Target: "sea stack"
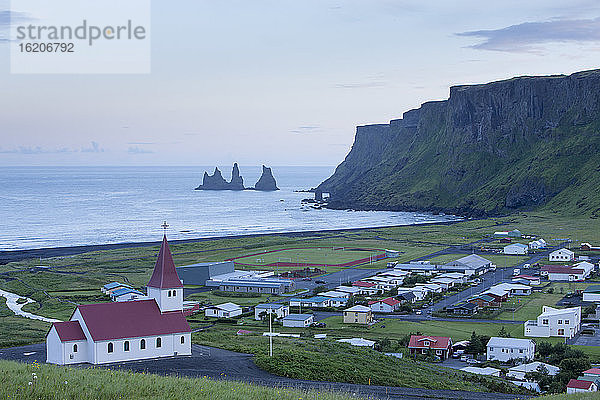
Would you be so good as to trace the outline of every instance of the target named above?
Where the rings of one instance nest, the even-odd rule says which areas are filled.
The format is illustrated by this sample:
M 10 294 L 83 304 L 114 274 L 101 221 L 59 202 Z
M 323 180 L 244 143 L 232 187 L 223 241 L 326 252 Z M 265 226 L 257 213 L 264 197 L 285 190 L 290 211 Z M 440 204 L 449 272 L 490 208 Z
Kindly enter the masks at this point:
M 229 189 L 232 190 L 245 190 L 244 185 L 243 178 L 240 174 L 239 168 L 237 163 L 234 163 L 232 171 L 232 175 L 231 180 L 229 184 Z
M 273 177 L 272 170 L 264 165 L 262 167 L 262 174 L 257 182 L 254 187 L 255 190 L 264 191 L 275 191 L 280 189 L 277 186 L 275 178 Z
M 196 190 L 228 190 L 228 184 L 222 176 L 221 171 L 216 166 L 213 175 L 210 175 L 206 172 L 204 172 L 203 181 L 201 185 L 196 188 Z

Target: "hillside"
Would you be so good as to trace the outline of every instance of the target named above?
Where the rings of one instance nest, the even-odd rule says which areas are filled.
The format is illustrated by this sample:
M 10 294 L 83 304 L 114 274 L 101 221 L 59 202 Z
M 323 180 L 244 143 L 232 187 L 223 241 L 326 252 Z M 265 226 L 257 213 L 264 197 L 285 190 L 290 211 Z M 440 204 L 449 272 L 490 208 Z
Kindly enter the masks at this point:
M 502 214 L 517 210 L 545 209 L 566 214 L 600 215 L 600 159 L 596 156 L 600 146 L 600 69 L 565 76 L 521 77 L 486 84 L 451 87 L 449 100 L 424 103 L 420 108 L 404 113 L 403 118 L 382 124 L 357 127 L 354 144 L 350 152 L 331 177 L 319 185 L 318 189 L 331 194 L 329 206 L 335 208 L 445 212 L 476 216 Z

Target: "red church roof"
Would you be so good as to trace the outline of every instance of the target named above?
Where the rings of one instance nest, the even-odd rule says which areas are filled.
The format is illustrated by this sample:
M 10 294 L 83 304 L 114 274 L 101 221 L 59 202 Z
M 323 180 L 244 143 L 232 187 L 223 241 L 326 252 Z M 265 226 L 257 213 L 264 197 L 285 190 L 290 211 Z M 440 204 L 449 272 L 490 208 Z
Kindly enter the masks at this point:
M 451 344 L 451 338 L 447 337 L 427 336 L 415 335 L 411 335 L 408 347 L 411 348 L 424 348 L 443 349 L 447 349 Z M 429 342 L 428 346 L 425 345 L 425 342 Z
M 67 321 L 63 322 L 54 322 L 53 326 L 56 330 L 61 341 L 62 342 L 83 340 L 87 340 L 86 339 L 85 335 L 78 321 Z
M 166 237 L 164 236 L 152 276 L 147 286 L 161 289 L 178 288 L 184 287 L 179 278 L 177 273 Z
M 83 305 L 77 306 L 94 341 L 159 335 L 191 332 L 190 326 L 181 311 L 161 313 L 155 299 L 138 301 L 103 303 Z
M 589 381 L 579 380 L 575 379 L 571 379 L 568 383 L 567 387 L 570 388 L 582 389 L 589 390 L 593 382 Z

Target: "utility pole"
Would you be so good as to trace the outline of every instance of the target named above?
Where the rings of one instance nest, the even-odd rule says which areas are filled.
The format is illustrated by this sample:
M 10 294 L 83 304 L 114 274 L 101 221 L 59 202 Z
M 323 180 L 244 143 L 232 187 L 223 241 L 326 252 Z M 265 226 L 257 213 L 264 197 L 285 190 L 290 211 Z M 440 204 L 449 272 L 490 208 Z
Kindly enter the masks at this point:
M 269 341 L 269 356 L 272 357 L 273 355 L 273 340 L 272 321 L 272 309 L 273 308 L 269 307 L 269 326 L 270 330 Z

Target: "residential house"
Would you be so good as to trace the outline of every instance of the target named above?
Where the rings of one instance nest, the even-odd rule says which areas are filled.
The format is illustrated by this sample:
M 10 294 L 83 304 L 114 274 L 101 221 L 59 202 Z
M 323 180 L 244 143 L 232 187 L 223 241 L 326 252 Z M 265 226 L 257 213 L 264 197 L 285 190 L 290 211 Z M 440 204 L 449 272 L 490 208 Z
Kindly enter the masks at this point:
M 595 382 L 575 379 L 571 379 L 567 385 L 567 394 L 577 393 L 584 392 L 598 392 L 598 386 Z
M 443 360 L 451 356 L 452 350 L 452 339 L 448 337 L 429 336 L 417 335 L 411 335 L 408 346 L 410 353 L 415 355 L 420 354 L 426 355 L 429 354 L 434 355 Z
M 234 303 L 229 302 L 218 305 L 205 308 L 205 316 L 207 317 L 228 318 L 232 318 L 238 316 L 242 314 L 242 307 Z
M 575 253 L 572 251 L 568 249 L 564 248 L 553 251 L 549 255 L 549 261 L 552 262 L 565 262 L 574 261 L 575 259 Z
M 429 283 L 422 284 L 420 283 L 415 285 L 415 288 L 423 288 L 428 294 L 428 292 L 437 293 L 441 293 L 444 291 L 444 287 L 441 285 L 436 283 L 428 282 Z
M 518 243 L 514 243 L 509 245 L 508 245 L 503 248 L 503 253 L 507 255 L 524 255 L 528 254 L 529 248 L 529 246 L 524 244 Z
M 547 276 L 550 281 L 584 281 L 586 276 L 586 272 L 584 268 L 577 268 L 569 266 L 559 266 L 545 265 L 540 268 L 540 275 Z
M 469 304 L 470 303 L 476 304 L 479 308 L 497 308 L 501 306 L 501 301 L 494 297 L 488 294 L 482 294 L 473 297 L 468 300 Z
M 537 371 L 543 367 L 547 372 L 549 376 L 554 376 L 559 372 L 560 368 L 546 363 L 536 361 L 530 363 L 518 365 L 510 368 L 509 369 L 506 375 L 507 377 L 522 381 L 526 381 L 525 375 L 528 373 Z
M 356 305 L 343 311 L 343 323 L 364 324 L 369 324 L 373 322 L 372 310 L 368 307 L 360 305 Z
M 261 314 L 271 314 L 277 319 L 281 319 L 290 314 L 289 306 L 283 304 L 275 303 L 267 303 L 265 304 L 260 304 L 256 305 L 254 310 L 255 312 L 255 320 L 261 320 Z
M 544 249 L 547 247 L 547 244 L 545 240 L 540 238 L 540 239 L 532 241 L 528 243 L 529 250 L 533 250 Z
M 150 298 L 141 292 L 137 290 L 129 288 L 120 288 L 110 293 L 110 297 L 112 301 L 120 302 L 136 300 L 146 300 Z
M 405 292 L 403 293 L 399 293 L 397 297 L 397 298 L 403 302 L 410 303 L 415 303 L 416 301 L 416 297 L 414 293 L 412 292 Z
M 457 284 L 463 284 L 467 283 L 468 279 L 468 276 L 462 273 L 458 272 L 450 272 L 448 273 L 444 273 L 438 276 L 438 278 L 449 278 L 454 279 Z
M 589 243 L 581 243 L 580 248 L 583 251 L 600 251 L 600 247 L 598 246 L 593 246 Z
M 314 321 L 314 316 L 311 314 L 290 314 L 282 319 L 282 325 L 285 327 L 298 327 L 303 328 L 311 326 Z
M 341 286 L 336 287 L 334 290 L 338 292 L 342 292 L 350 294 L 350 296 L 359 295 L 361 294 L 361 289 L 358 287 L 353 287 L 341 285 Z
M 337 298 L 330 298 L 330 307 L 339 308 L 337 307 L 342 307 L 347 305 L 349 300 L 347 297 L 339 297 Z
M 522 237 L 522 233 L 517 229 L 514 229 L 508 232 L 508 236 L 514 238 L 520 238 Z
M 415 297 L 416 301 L 418 301 L 423 300 L 429 291 L 426 288 L 420 287 L 415 286 L 414 288 L 398 288 L 398 295 L 400 295 L 404 293 L 412 293 Z
M 112 291 L 124 288 L 127 288 L 132 289 L 132 286 L 125 284 L 117 282 L 112 282 L 105 285 L 101 288 L 101 292 L 105 294 L 110 294 Z
M 510 295 L 510 291 L 499 287 L 491 287 L 491 288 L 483 292 L 482 294 L 487 294 L 494 297 L 501 302 L 503 302 L 507 301 Z
M 586 288 L 583 292 L 583 301 L 586 302 L 600 302 L 600 285 L 591 285 Z
M 320 308 L 331 307 L 331 298 L 324 296 L 314 296 L 309 298 L 304 299 L 300 298 L 293 298 L 289 300 L 289 305 L 292 307 Z
M 451 262 L 445 264 L 439 267 L 440 270 L 451 272 L 460 272 L 469 276 L 476 274 L 478 275 L 487 272 L 492 267 L 492 262 L 476 254 L 472 254 L 467 256 Z
M 592 368 L 585 371 L 583 371 L 583 375 L 584 376 L 579 379 L 587 380 L 593 379 L 592 380 L 600 379 L 600 368 Z
M 455 280 L 451 278 L 435 278 L 429 281 L 432 283 L 440 285 L 444 290 L 448 290 L 455 286 Z
M 513 283 L 503 283 L 495 285 L 490 289 L 495 289 L 504 290 L 509 292 L 509 296 L 513 296 L 515 295 L 520 296 L 525 295 L 529 295 L 532 293 L 532 289 L 530 286 L 521 284 Z
M 541 284 L 541 281 L 539 277 L 537 277 L 526 275 L 517 275 L 512 278 L 512 282 L 515 283 L 519 283 L 532 286 L 536 286 Z
M 560 337 L 571 338 L 575 336 L 580 329 L 581 317 L 581 307 L 574 307 L 562 309 L 558 309 L 548 306 L 543 306 L 542 313 L 538 316 L 536 320 L 530 320 L 525 322 L 524 327 L 524 335 L 530 337 Z
M 498 337 L 491 337 L 487 344 L 487 361 L 496 360 L 503 362 L 507 362 L 513 359 L 520 359 L 526 361 L 533 360 L 535 353 L 535 344 L 532 340 L 528 339 L 502 338 Z
M 351 296 L 351 294 L 350 293 L 334 290 L 330 290 L 332 291 L 323 292 L 319 293 L 319 296 L 323 296 L 333 298 L 342 298 L 340 297 L 350 298 Z
M 384 291 L 378 288 L 376 283 L 372 282 L 361 281 L 357 281 L 352 283 L 353 287 L 355 287 L 360 289 L 360 294 L 367 295 L 376 295 Z
M 456 315 L 472 315 L 476 313 L 477 313 L 478 309 L 479 308 L 477 304 L 471 302 L 467 302 L 465 303 L 461 303 L 451 306 L 446 307 L 447 311 Z
M 370 282 L 375 283 L 377 289 L 384 291 L 388 291 L 395 288 L 399 285 L 397 277 L 384 277 L 376 275 L 374 276 L 363 279 L 364 282 Z M 401 278 L 400 281 L 404 281 Z
M 391 313 L 397 311 L 402 302 L 392 297 L 384 299 L 375 301 L 369 301 L 369 306 L 373 312 L 386 313 Z

